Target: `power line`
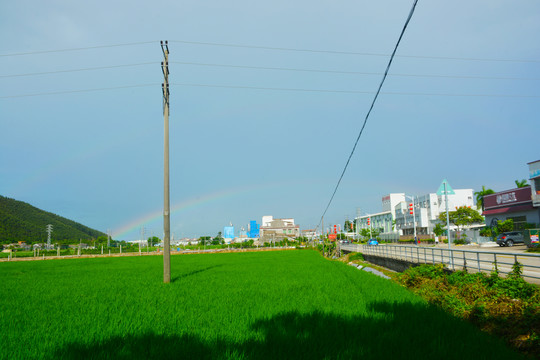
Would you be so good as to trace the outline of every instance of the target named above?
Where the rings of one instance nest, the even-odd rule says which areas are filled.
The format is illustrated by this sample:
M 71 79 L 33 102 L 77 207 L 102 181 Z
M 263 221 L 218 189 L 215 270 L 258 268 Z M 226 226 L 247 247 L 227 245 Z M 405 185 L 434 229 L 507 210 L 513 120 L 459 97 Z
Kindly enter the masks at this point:
M 74 93 L 95 92 L 102 91 L 123 89 L 132 88 L 146 87 L 155 86 L 159 86 L 159 84 L 140 84 L 136 85 L 131 85 L 112 87 L 99 88 L 85 89 L 71 90 L 51 92 L 44 92 L 40 93 L 28 94 L 14 95 L 0 96 L 0 99 L 14 98 L 31 97 L 50 95 L 56 95 Z
M 314 89 L 298 88 L 259 87 L 257 86 L 245 86 L 206 84 L 188 83 L 172 83 L 169 85 L 176 86 L 198 87 L 217 88 L 239 89 L 256 90 L 282 91 L 301 92 L 324 93 L 366 94 L 375 94 L 378 92 L 370 91 L 348 90 Z M 380 94 L 389 95 L 429 96 L 446 97 L 492 97 L 515 98 L 540 98 L 540 95 L 522 95 L 500 94 L 463 94 L 441 93 L 426 93 L 404 92 L 390 92 L 380 92 Z
M 369 95 L 377 93 L 373 91 L 347 90 L 317 89 L 295 88 L 263 87 L 253 86 L 205 84 L 189 83 L 170 83 L 171 86 L 199 87 L 208 88 L 242 89 L 247 90 L 279 91 L 290 92 L 324 93 L 359 94 Z M 437 93 L 403 92 L 381 91 L 380 94 L 389 95 L 414 96 L 458 97 L 486 97 L 509 98 L 540 98 L 540 95 L 529 95 L 519 94 L 515 95 L 509 94 L 471 94 L 449 93 Z M 0 96 L 0 99 L 45 96 L 74 93 L 94 92 L 143 87 L 157 86 L 160 84 L 142 84 L 100 88 L 82 89 L 25 94 Z
M 0 54 L 0 57 L 11 57 L 18 56 L 31 55 L 51 53 L 66 52 L 88 50 L 106 48 L 119 47 L 139 45 L 154 43 L 157 41 L 143 41 L 145 42 L 140 42 L 124 43 L 108 45 L 103 45 L 87 47 L 71 48 L 50 50 L 34 51 L 17 53 L 5 54 Z
M 366 56 L 387 57 L 392 56 L 389 54 L 362 52 L 316 49 L 295 48 L 285 47 L 276 47 L 257 45 L 236 44 L 228 43 L 206 42 L 182 40 L 172 40 L 168 42 L 198 45 L 240 48 L 255 49 L 281 51 L 334 54 L 339 55 L 353 55 Z M 0 57 L 9 57 L 44 54 L 51 53 L 79 51 L 107 48 L 130 46 L 149 44 L 155 43 L 158 41 L 144 41 L 140 42 L 123 43 L 107 45 L 103 45 L 84 47 L 34 51 L 16 53 L 0 54 Z M 394 55 L 395 57 L 440 60 L 473 61 L 498 62 L 540 63 L 540 60 L 524 59 L 479 58 L 469 57 L 452 57 L 438 56 L 416 55 Z
M 295 68 L 273 67 L 252 66 L 246 65 L 214 64 L 216 63 L 185 62 L 169 62 L 172 64 L 188 65 L 212 67 L 239 68 L 242 69 L 269 70 L 299 72 L 323 73 L 357 75 L 383 75 L 383 73 L 334 70 L 316 69 Z M 415 77 L 438 78 L 474 79 L 499 80 L 540 80 L 540 78 L 505 77 L 470 76 L 464 75 L 447 75 L 425 74 L 407 74 L 393 73 L 388 76 L 395 77 Z
M 8 75 L 0 75 L 0 78 L 25 77 L 28 76 L 35 76 L 52 74 L 76 72 L 89 71 L 108 69 L 122 68 L 127 67 L 131 67 L 147 65 L 155 64 L 157 62 L 146 62 L 144 63 L 128 64 L 97 67 L 81 68 L 78 69 L 60 70 L 44 72 L 28 73 Z
M 402 38 L 409 23 L 414 13 L 418 0 L 414 0 L 414 2 L 393 51 L 388 63 L 382 79 L 368 111 L 366 115 L 362 126 L 349 156 L 342 172 L 332 194 L 328 203 L 321 217 L 321 219 L 317 227 L 318 229 L 323 220 L 325 215 L 333 200 L 354 153 L 358 143 L 364 130 L 370 115 L 380 92 L 390 68 L 394 57 Z
M 370 94 L 374 92 L 363 91 L 345 90 L 312 89 L 298 88 L 287 88 L 267 87 L 247 86 L 223 85 L 207 84 L 185 83 L 171 83 L 171 85 L 176 86 L 200 87 L 217 88 L 239 89 L 256 90 L 286 91 L 297 92 L 309 92 L 332 93 L 339 93 L 362 94 Z
M 315 53 L 321 53 L 341 55 L 353 55 L 368 56 L 387 57 L 392 56 L 389 54 L 362 52 L 342 51 L 315 49 L 292 48 L 286 47 L 275 47 L 255 45 L 208 42 L 204 42 L 181 40 L 171 40 L 170 42 L 187 44 L 225 47 L 240 48 L 283 51 Z M 540 60 L 520 59 L 481 58 L 453 57 L 434 56 L 412 55 L 394 55 L 395 57 L 427 59 L 442 60 L 476 61 L 497 62 L 513 62 L 536 63 L 540 63 Z
M 194 62 L 170 62 L 170 64 L 189 65 L 196 66 L 234 68 L 260 70 L 285 71 L 294 72 L 323 73 L 334 74 L 357 75 L 383 75 L 383 73 L 377 72 L 369 72 L 349 71 L 337 70 L 315 69 L 297 68 L 256 66 L 208 63 Z M 125 64 L 95 67 L 82 68 L 72 69 L 48 71 L 44 72 L 26 73 L 6 75 L 0 75 L 0 79 L 6 78 L 25 77 L 46 75 L 77 72 L 91 71 L 142 66 L 155 64 L 155 62 L 142 62 L 144 63 Z M 540 78 L 508 77 L 475 76 L 461 75 L 448 75 L 426 74 L 413 74 L 393 73 L 387 75 L 391 77 L 410 77 L 433 78 L 471 79 L 494 80 L 521 80 L 538 81 Z

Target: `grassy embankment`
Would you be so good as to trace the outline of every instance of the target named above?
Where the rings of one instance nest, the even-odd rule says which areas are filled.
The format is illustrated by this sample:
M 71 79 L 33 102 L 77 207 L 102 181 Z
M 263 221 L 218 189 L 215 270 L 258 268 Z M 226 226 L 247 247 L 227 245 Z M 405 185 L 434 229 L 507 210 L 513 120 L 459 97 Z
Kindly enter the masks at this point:
M 511 346 L 524 353 L 540 359 L 540 288 L 523 280 L 521 276 L 521 264 L 515 264 L 511 273 L 505 278 L 499 277 L 496 268 L 491 274 L 477 273 L 470 274 L 465 271 L 450 272 L 445 270 L 443 265 L 430 265 L 426 264 L 409 269 L 402 273 L 394 273 L 386 271 L 394 280 L 408 288 L 432 304 L 457 317 L 471 322 L 484 331 L 494 334 L 503 339 Z M 365 264 L 362 254 L 358 253 L 348 254 L 347 260 Z
M 441 358 L 448 359 L 514 359 L 522 357 L 506 346 L 503 342 L 440 310 L 398 285 L 338 262 L 325 260 L 315 250 L 172 256 L 172 284 L 162 284 L 162 259 L 158 257 L 124 257 L 1 263 L 0 311 L 1 359 L 41 358 L 46 359 L 114 358 L 127 359 L 170 358 L 199 358 L 226 359 L 233 358 L 306 359 L 335 358 L 380 359 L 392 358 L 407 359 Z

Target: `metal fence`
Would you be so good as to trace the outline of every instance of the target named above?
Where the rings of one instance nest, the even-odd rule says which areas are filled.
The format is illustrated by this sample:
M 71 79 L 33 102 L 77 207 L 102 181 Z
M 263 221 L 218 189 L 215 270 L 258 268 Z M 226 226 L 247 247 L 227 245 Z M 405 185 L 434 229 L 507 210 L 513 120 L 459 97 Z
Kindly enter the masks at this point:
M 452 270 L 467 268 L 468 271 L 475 272 L 490 272 L 494 270 L 496 264 L 500 274 L 506 275 L 512 271 L 512 266 L 517 262 L 523 265 L 523 271 L 522 276 L 525 278 L 540 280 L 540 254 L 519 253 L 511 252 L 465 250 L 434 247 L 391 245 L 385 245 L 373 246 L 352 244 L 354 245 L 343 245 L 341 250 L 354 251 L 369 255 L 408 261 L 412 263 L 423 264 L 423 263 L 432 264 L 442 263 Z

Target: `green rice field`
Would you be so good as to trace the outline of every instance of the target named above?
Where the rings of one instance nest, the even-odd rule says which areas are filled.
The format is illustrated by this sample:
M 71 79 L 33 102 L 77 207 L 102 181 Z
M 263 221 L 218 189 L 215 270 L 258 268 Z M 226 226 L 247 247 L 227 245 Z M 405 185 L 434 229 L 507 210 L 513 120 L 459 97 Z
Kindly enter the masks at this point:
M 318 252 L 310 250 L 184 255 L 171 256 L 172 283 L 163 285 L 163 266 L 161 256 L 95 258 L 10 262 L 0 262 L 0 359 L 350 359 L 518 359 L 523 358 L 499 340 L 479 331 L 470 324 L 454 318 L 431 306 L 399 285 L 339 262 L 326 260 Z

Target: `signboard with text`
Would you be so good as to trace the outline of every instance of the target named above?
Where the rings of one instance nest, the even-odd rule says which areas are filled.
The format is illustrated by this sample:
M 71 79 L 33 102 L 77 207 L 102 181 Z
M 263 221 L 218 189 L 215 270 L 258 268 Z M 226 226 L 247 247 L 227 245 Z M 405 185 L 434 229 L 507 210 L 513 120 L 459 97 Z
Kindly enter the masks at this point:
M 484 206 L 485 210 L 494 209 L 503 207 L 507 207 L 517 205 L 532 204 L 531 193 L 531 189 L 528 185 L 527 187 L 514 189 L 512 190 L 486 195 L 484 197 Z

